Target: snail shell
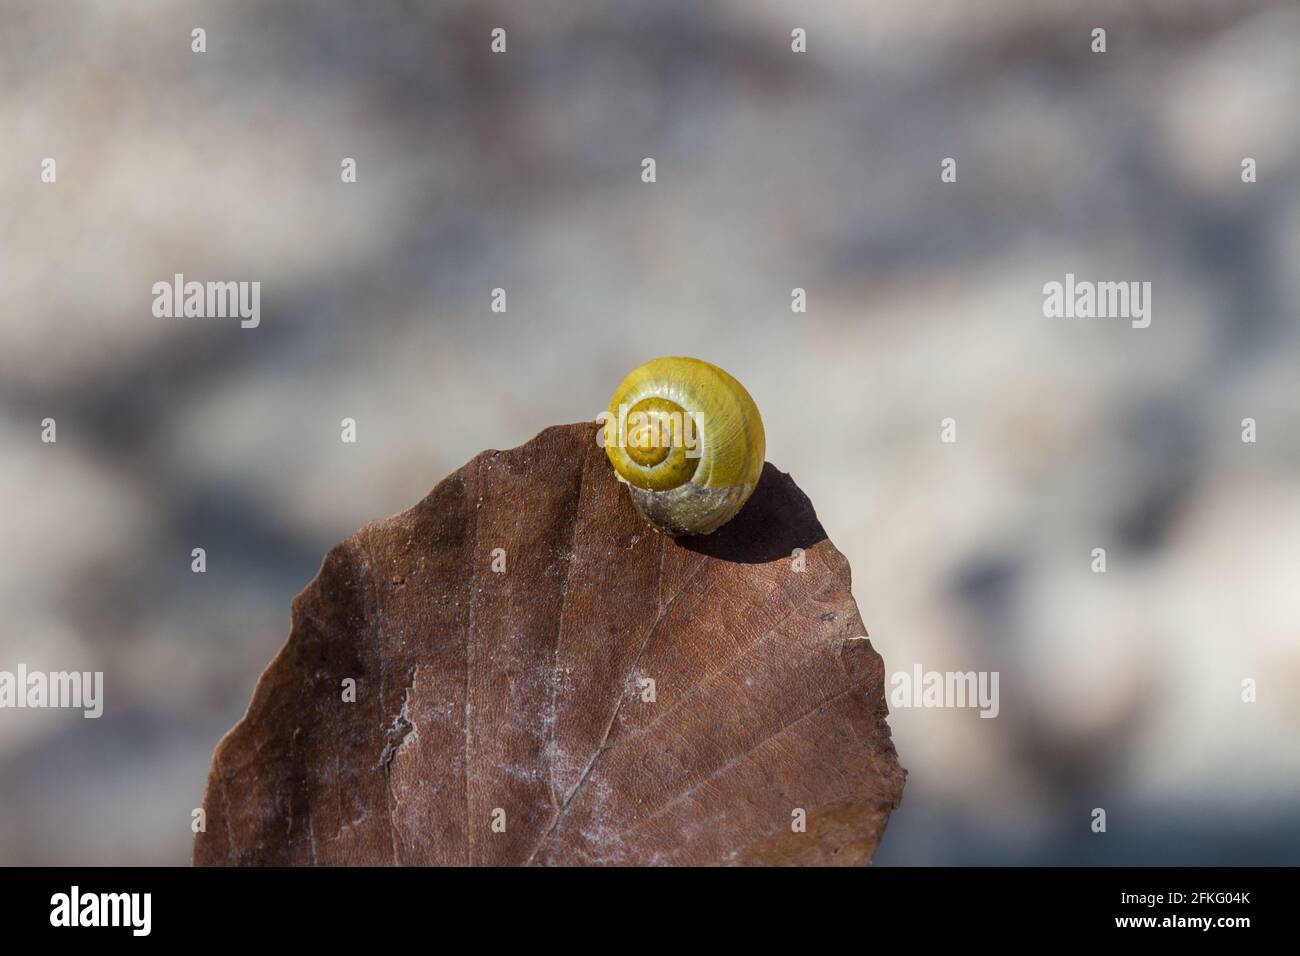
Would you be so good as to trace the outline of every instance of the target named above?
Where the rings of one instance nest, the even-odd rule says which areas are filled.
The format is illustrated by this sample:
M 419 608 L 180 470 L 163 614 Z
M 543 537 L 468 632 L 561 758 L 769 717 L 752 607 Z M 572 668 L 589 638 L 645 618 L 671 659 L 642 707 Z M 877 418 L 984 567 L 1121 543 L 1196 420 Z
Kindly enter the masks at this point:
M 759 482 L 765 455 L 765 434 L 758 408 L 745 388 L 727 372 L 707 362 L 685 356 L 653 359 L 632 371 L 613 394 L 607 415 L 602 415 L 604 447 L 619 480 L 628 486 L 634 507 L 659 531 L 671 535 L 711 533 L 738 513 Z

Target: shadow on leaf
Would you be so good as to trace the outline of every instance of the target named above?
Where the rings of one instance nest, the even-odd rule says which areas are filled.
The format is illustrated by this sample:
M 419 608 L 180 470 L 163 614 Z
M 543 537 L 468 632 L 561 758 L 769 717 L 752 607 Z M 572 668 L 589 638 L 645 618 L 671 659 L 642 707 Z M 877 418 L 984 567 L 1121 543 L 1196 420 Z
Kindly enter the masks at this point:
M 787 474 L 766 461 L 759 483 L 751 497 L 737 516 L 712 534 L 677 538 L 677 544 L 683 548 L 721 560 L 754 564 L 790 558 L 795 548 L 806 550 L 826 538 L 810 501 Z

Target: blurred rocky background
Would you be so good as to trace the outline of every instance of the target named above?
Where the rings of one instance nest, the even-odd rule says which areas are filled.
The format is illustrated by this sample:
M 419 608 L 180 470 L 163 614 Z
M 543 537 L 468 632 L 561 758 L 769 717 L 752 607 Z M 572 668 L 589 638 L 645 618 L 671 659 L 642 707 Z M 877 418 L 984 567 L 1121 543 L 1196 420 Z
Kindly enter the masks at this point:
M 0 710 L 0 864 L 185 864 L 212 746 L 243 712 L 258 674 L 286 638 L 290 599 L 312 578 L 326 549 L 368 521 L 406 508 L 482 448 L 517 446 L 548 424 L 593 418 L 626 371 L 655 354 L 697 354 L 737 374 L 765 412 L 770 459 L 800 482 L 855 571 L 854 591 L 887 670 L 999 670 L 1001 715 L 985 721 L 972 710 L 893 709 L 891 724 L 910 781 L 876 863 L 1300 863 L 1300 10 L 1294 2 L 723 2 L 53 3 L 0 2 L 0 669 L 104 670 L 107 713 Z M 1042 285 L 1069 272 L 1088 279 L 1152 281 L 1153 323 L 1043 318 Z M 154 317 L 151 284 L 180 272 L 190 279 L 261 281 L 262 323 Z M 508 54 L 489 53 L 489 30 L 507 28 Z M 808 54 L 790 52 L 791 28 L 808 30 Z M 957 158 L 958 183 L 940 183 L 939 162 Z M 357 159 L 358 183 L 340 182 L 341 158 Z M 489 311 L 492 288 L 508 290 L 508 313 Z M 42 158 L 57 159 L 58 184 L 40 182 Z M 207 549 L 208 573 L 190 573 L 193 547 Z M 958 442 L 939 442 L 942 418 L 957 419 Z M 1108 573 L 1091 573 L 1092 548 L 1107 548 Z M 357 419 L 358 443 L 340 442 L 342 418 Z M 1090 832 L 1092 808 L 1107 809 L 1108 833 Z M 39 441 L 44 417 L 57 419 L 57 445 Z M 794 286 L 807 289 L 808 313 L 790 312 Z M 1242 418 L 1258 420 L 1258 443 L 1241 442 Z M 657 159 L 658 183 L 639 181 L 645 156 Z M 207 53 L 190 52 L 192 28 L 207 29 Z M 1107 29 L 1108 53 L 1090 52 L 1095 26 Z M 1257 159 L 1259 182 L 1240 181 L 1245 156 Z M 1258 702 L 1241 703 L 1242 679 L 1258 681 Z

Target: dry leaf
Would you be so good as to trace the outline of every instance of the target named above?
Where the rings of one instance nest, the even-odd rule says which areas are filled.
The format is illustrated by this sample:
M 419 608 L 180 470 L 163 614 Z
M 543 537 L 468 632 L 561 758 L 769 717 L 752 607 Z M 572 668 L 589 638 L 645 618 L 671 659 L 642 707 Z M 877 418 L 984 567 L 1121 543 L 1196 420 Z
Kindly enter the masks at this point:
M 411 510 L 368 526 L 329 553 L 315 581 L 294 601 L 290 640 L 262 675 L 246 715 L 217 747 L 205 799 L 207 827 L 195 840 L 195 864 L 851 864 L 869 861 L 904 784 L 887 726 L 882 661 L 871 647 L 852 598 L 847 561 L 826 538 L 809 502 L 788 476 L 767 465 L 757 491 L 738 517 L 711 536 L 674 540 L 653 532 L 635 511 L 594 438 L 594 425 L 550 427 L 520 449 L 480 454 Z M 355 703 L 342 699 L 348 679 L 355 681 Z

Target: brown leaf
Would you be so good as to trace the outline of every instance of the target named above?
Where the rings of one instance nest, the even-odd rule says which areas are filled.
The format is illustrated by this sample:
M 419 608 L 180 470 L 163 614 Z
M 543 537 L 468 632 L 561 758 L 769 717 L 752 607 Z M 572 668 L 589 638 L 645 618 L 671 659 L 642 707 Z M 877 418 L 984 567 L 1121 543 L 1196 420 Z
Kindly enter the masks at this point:
M 260 679 L 246 715 L 217 747 L 206 793 L 207 828 L 195 838 L 195 864 L 851 864 L 869 861 L 905 780 L 886 725 L 882 661 L 871 647 L 851 595 L 847 560 L 828 542 L 808 500 L 787 476 L 767 463 L 758 489 L 738 517 L 711 536 L 673 540 L 654 532 L 633 509 L 587 424 L 549 428 L 520 449 L 483 452 L 408 512 L 371 524 L 329 552 L 317 577 L 294 602 L 289 640 Z M 506 573 L 491 570 L 496 548 L 505 549 Z M 791 568 L 794 548 L 805 549 L 806 571 Z M 355 703 L 342 701 L 346 678 L 356 680 Z M 799 808 L 806 813 L 806 833 L 793 827 Z

